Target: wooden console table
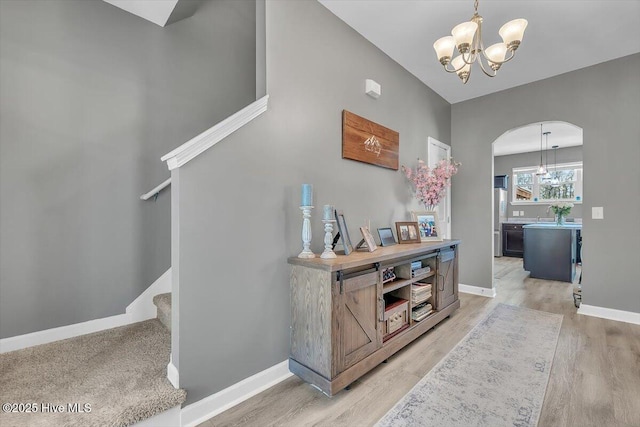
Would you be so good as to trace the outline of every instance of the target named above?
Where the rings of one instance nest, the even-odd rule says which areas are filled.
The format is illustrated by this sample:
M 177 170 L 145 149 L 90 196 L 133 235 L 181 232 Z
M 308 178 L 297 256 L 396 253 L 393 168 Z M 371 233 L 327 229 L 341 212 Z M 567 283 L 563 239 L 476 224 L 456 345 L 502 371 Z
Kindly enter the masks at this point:
M 442 242 L 398 245 L 380 248 L 374 252 L 357 252 L 331 260 L 290 258 L 291 324 L 289 369 L 304 380 L 316 386 L 331 397 L 446 318 L 461 305 L 458 299 L 458 240 L 446 240 Z M 383 336 L 385 304 L 389 294 L 408 300 L 407 325 L 393 334 Z M 418 283 L 431 285 L 431 295 L 429 302 L 434 310 L 425 318 L 417 322 L 410 317 L 414 304 L 411 289 Z M 383 270 L 392 267 L 397 271 L 408 271 L 412 261 L 424 267 L 418 276 L 406 278 L 399 277 L 383 285 Z

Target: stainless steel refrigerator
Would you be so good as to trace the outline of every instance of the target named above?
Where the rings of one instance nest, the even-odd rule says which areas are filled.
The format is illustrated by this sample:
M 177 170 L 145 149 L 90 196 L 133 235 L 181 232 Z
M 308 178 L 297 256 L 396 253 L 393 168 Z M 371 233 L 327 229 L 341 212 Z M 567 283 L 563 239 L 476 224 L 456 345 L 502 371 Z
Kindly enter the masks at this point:
M 507 191 L 501 188 L 494 188 L 494 211 L 493 215 L 494 219 L 494 256 L 498 257 L 502 256 L 502 239 L 501 224 L 507 220 Z

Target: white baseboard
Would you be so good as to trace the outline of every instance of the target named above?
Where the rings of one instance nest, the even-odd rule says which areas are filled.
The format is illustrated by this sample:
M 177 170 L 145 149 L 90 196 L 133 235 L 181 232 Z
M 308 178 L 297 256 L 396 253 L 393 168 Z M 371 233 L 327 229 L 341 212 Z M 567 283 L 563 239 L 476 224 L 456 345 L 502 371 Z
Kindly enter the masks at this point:
M 496 294 L 496 288 L 487 288 L 468 285 L 463 284 L 459 284 L 459 292 L 465 293 L 482 296 L 491 298 L 495 298 Z
M 48 343 L 117 327 L 153 318 L 156 316 L 156 312 L 149 309 L 150 305 L 154 307 L 152 300 L 153 296 L 159 293 L 170 292 L 171 288 L 171 269 L 169 269 L 134 301 L 126 309 L 125 314 L 118 315 L 45 330 L 7 338 L 0 339 L 0 354 L 29 347 Z
M 172 361 L 172 357 L 170 355 L 170 361 L 168 365 L 167 366 L 167 377 L 169 381 L 174 387 L 174 388 L 179 389 L 179 372 L 175 365 L 174 365 Z
M 193 427 L 238 404 L 267 389 L 293 375 L 288 368 L 288 359 L 282 362 L 243 380 L 227 388 L 183 408 L 181 414 L 182 427 Z
M 27 334 L 6 338 L 0 340 L 0 353 L 4 353 L 29 347 L 48 343 L 112 328 L 126 325 L 130 323 L 130 317 L 126 314 L 113 316 L 84 322 L 45 330 Z
M 579 314 L 596 317 L 612 320 L 625 322 L 640 325 L 640 313 L 607 308 L 582 304 L 580 306 L 577 312 Z
M 133 427 L 180 427 L 180 421 L 181 407 L 182 406 L 178 405 L 164 412 L 157 414 L 150 418 L 141 421 L 130 426 Z

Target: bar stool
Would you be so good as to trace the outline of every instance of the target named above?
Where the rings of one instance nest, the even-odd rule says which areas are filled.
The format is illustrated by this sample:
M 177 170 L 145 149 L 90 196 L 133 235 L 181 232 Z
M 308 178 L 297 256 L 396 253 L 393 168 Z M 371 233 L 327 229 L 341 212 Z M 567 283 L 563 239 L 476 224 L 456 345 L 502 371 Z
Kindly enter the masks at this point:
M 573 291 L 573 295 L 574 303 L 575 307 L 578 308 L 580 307 L 581 299 L 581 289 L 582 271 L 582 267 L 581 270 L 579 278 L 578 286 L 574 287 Z M 582 266 L 582 258 L 583 260 L 582 249 L 583 247 L 581 242 L 580 256 L 581 260 L 581 268 Z

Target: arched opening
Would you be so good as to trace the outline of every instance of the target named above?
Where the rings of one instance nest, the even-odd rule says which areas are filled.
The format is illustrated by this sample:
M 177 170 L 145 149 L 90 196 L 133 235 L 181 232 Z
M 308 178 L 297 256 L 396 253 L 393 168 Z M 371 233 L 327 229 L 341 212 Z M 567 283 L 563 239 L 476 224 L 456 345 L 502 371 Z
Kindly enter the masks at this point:
M 492 270 L 494 294 L 500 293 L 501 286 L 527 285 L 529 280 L 551 280 L 566 283 L 569 292 L 578 286 L 581 270 L 581 259 L 580 255 L 584 170 L 582 160 L 583 131 L 579 126 L 563 121 L 545 121 L 532 123 L 506 131 L 492 143 L 494 186 L 492 197 L 493 250 L 494 258 Z M 563 216 L 564 222 L 558 226 L 558 217 L 554 211 L 565 212 L 551 205 L 570 207 L 570 211 Z M 563 243 L 558 243 L 561 237 Z

